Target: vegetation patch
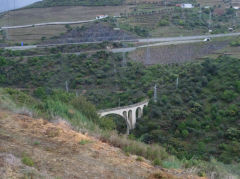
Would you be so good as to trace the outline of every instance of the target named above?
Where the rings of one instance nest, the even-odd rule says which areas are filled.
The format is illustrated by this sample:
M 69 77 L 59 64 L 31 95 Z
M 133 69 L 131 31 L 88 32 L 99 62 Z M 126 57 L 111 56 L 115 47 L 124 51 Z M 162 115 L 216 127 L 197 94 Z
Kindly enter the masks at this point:
M 231 46 L 235 47 L 239 47 L 240 45 L 240 37 L 237 38 L 230 43 Z
M 140 161 L 139 162 L 143 161 L 143 158 L 139 156 L 136 158 L 136 161 Z
M 1 82 L 1 86 L 20 87 L 24 84 L 25 90 L 18 90 L 10 88 L 4 88 L 3 93 L 18 104 L 30 107 L 38 114 L 50 119 L 55 116 L 59 116 L 69 121 L 74 128 L 82 132 L 90 131 L 102 140 L 122 149 L 127 153 L 138 155 L 153 161 L 158 158 L 159 165 L 171 168 L 199 166 L 209 176 L 209 167 L 213 171 L 221 171 L 224 167 L 228 172 L 240 171 L 235 163 L 239 163 L 239 109 L 239 59 L 222 56 L 214 60 L 210 59 L 183 64 L 145 66 L 139 63 L 129 61 L 124 65 L 120 56 L 109 53 L 102 52 L 89 56 L 51 56 L 44 58 L 30 58 L 26 60 L 19 59 L 15 60 L 7 58 L 1 67 L 1 74 L 6 80 Z M 148 108 L 144 110 L 144 117 L 138 120 L 136 130 L 132 131 L 131 137 L 121 137 L 112 131 L 110 122 L 104 128 L 96 113 L 97 109 L 87 101 L 89 100 L 95 104 L 101 109 L 117 106 L 131 104 L 139 101 L 146 97 L 152 99 L 154 92 L 153 87 L 157 83 L 157 103 L 151 100 Z M 66 80 L 70 92 L 55 89 L 62 83 L 62 88 L 66 88 Z M 169 156 L 168 152 L 179 157 L 174 159 Z M 218 163 L 212 156 L 226 164 Z M 80 94 L 84 94 L 88 100 L 84 99 Z M 166 150 L 158 145 L 156 143 L 163 145 Z M 48 78 L 40 77 L 50 74 Z M 137 138 L 141 143 L 132 139 Z
M 91 143 L 91 141 L 89 140 L 82 140 L 78 143 L 81 145 L 85 145 Z
M 33 158 L 31 158 L 25 154 L 24 155 L 22 159 L 22 163 L 28 166 L 33 167 L 34 165 L 34 161 L 31 159 Z
M 58 37 L 54 37 L 54 38 L 48 40 L 44 40 L 43 42 L 48 44 L 55 43 L 60 43 L 58 44 L 65 43 L 88 42 L 102 42 L 106 41 L 125 40 L 129 40 L 136 39 L 136 36 L 131 34 L 131 33 L 121 30 L 114 30 L 114 27 L 113 27 L 107 23 L 100 22 L 96 22 L 86 26 L 77 27 L 75 28 L 71 28 L 70 26 L 66 26 L 67 28 L 67 32 L 63 34 Z
M 116 5 L 120 5 L 122 4 L 124 0 L 93 0 L 95 1 L 89 0 L 57 0 L 59 1 L 51 0 L 44 0 L 40 2 L 38 2 L 28 7 L 41 8 L 49 7 L 60 6 L 107 6 Z

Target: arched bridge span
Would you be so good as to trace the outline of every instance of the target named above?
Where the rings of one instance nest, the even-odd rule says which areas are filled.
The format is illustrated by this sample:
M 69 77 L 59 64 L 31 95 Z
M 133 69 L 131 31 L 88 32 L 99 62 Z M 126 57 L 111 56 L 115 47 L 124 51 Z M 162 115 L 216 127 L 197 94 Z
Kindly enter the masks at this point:
M 103 117 L 110 114 L 116 114 L 122 116 L 125 120 L 127 124 L 127 133 L 129 133 L 129 129 L 130 130 L 134 129 L 136 124 L 137 118 L 138 118 L 142 117 L 143 113 L 143 108 L 146 106 L 148 106 L 149 100 L 144 100 L 142 102 L 127 106 L 120 107 L 103 110 L 98 111 L 98 115 L 99 113 L 100 117 Z

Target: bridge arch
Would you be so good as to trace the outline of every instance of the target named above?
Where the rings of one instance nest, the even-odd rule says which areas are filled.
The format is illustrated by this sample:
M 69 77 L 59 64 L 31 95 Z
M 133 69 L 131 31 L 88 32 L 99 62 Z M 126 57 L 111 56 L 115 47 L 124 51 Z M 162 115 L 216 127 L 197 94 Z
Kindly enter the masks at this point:
M 139 106 L 136 110 L 136 119 L 138 119 L 142 117 L 143 109 L 140 107 Z
M 149 100 L 145 100 L 145 101 L 135 104 L 127 106 L 120 107 L 109 109 L 99 111 L 98 113 L 100 116 L 101 117 L 105 116 L 109 114 L 116 114 L 122 116 L 125 120 L 127 124 L 127 134 L 129 134 L 129 130 L 130 130 L 134 129 L 138 118 L 142 117 L 143 113 L 143 108 L 146 106 L 148 106 Z
M 113 122 L 108 123 L 107 126 L 108 127 L 112 128 L 110 129 L 114 129 L 116 130 L 120 133 L 125 133 L 128 128 L 128 123 L 126 121 L 126 117 L 125 119 L 124 115 L 117 114 L 113 113 L 110 113 L 102 117 L 103 118 L 107 117 L 106 118 L 105 120 L 102 120 L 107 123 L 106 119 L 107 120 L 111 120 Z
M 116 116 L 122 118 L 125 120 L 125 119 L 124 115 L 122 115 L 114 113 L 111 113 L 107 114 L 101 117 L 105 117 Z

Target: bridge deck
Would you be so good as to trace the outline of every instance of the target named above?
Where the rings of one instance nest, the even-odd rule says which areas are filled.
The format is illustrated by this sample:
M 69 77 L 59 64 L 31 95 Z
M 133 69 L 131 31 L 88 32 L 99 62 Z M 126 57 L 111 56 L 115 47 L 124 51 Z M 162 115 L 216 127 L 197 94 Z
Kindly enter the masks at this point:
M 149 102 L 149 99 L 147 99 L 143 101 L 138 103 L 126 106 L 119 107 L 102 110 L 99 110 L 98 113 L 102 113 L 107 112 L 118 110 L 126 109 L 135 107 L 145 104 Z

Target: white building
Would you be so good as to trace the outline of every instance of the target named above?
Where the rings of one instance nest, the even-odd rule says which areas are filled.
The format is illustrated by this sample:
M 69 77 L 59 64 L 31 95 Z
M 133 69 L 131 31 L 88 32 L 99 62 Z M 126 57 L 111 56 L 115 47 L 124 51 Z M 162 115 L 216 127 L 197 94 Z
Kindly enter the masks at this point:
M 193 8 L 195 7 L 191 4 L 181 4 L 181 8 Z
M 97 15 L 96 18 L 97 20 L 107 18 L 109 16 L 107 15 Z

